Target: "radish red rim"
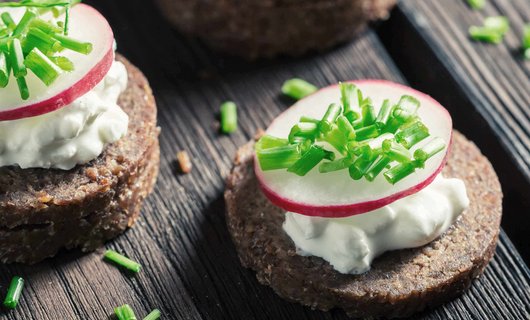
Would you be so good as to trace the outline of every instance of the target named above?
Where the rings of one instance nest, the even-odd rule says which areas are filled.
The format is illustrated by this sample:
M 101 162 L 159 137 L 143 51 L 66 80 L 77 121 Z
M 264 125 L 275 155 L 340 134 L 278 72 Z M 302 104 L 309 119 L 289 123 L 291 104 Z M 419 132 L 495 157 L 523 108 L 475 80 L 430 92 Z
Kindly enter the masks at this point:
M 270 201 L 285 210 L 311 216 L 332 217 L 345 217 L 375 210 L 402 198 L 418 192 L 430 184 L 443 169 L 452 140 L 452 120 L 446 109 L 428 95 L 399 84 L 383 80 L 359 80 L 353 82 L 361 90 L 364 95 L 372 98 L 376 108 L 380 107 L 383 100 L 388 98 L 395 104 L 402 95 L 409 95 L 418 99 L 421 104 L 418 114 L 434 136 L 444 139 L 446 143 L 446 148 L 426 162 L 425 169 L 419 169 L 413 174 L 394 185 L 388 184 L 380 175 L 372 182 L 364 180 L 351 180 L 347 170 L 328 173 L 319 173 L 315 167 L 305 176 L 298 176 L 282 170 L 263 171 L 255 158 L 255 171 L 262 190 Z M 337 84 L 323 89 L 299 101 L 276 118 L 265 132 L 276 137 L 287 137 L 292 126 L 296 124 L 301 115 L 321 119 L 330 103 L 340 101 L 340 91 Z M 418 143 L 412 150 L 420 148 L 425 143 Z
M 74 62 L 75 70 L 71 72 L 64 72 L 50 87 L 46 87 L 34 74 L 28 71 L 27 80 L 31 93 L 30 100 L 26 101 L 19 97 L 16 81 L 10 81 L 6 88 L 0 89 L 0 121 L 14 120 L 37 116 L 57 110 L 68 105 L 94 88 L 107 74 L 114 60 L 114 52 L 113 48 L 114 38 L 112 30 L 106 19 L 95 9 L 84 4 L 78 4 L 70 9 L 69 26 L 69 36 L 76 39 L 80 39 L 92 43 L 93 49 L 90 54 L 86 55 L 66 50 L 60 54 Z M 2 8 L 0 11 L 9 11 L 17 21 L 23 15 L 25 8 Z

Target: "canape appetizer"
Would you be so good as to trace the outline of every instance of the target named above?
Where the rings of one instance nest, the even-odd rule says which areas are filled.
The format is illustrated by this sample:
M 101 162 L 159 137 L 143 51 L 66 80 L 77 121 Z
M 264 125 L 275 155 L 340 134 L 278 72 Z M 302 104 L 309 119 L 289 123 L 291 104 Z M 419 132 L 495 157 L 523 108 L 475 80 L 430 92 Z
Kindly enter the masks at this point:
M 270 57 L 281 54 L 300 55 L 312 50 L 325 50 L 337 44 L 350 40 L 364 28 L 368 22 L 388 17 L 390 9 L 395 5 L 396 0 L 342 0 L 334 1 L 322 0 L 302 1 L 292 0 L 252 1 L 216 0 L 209 1 L 191 0 L 157 0 L 162 12 L 172 24 L 176 26 L 181 32 L 199 37 L 212 47 L 221 51 L 247 58 Z
M 492 257 L 499 231 L 502 195 L 498 180 L 489 162 L 474 145 L 453 129 L 451 117 L 445 108 L 429 96 L 405 86 L 383 80 L 360 80 L 327 87 L 299 101 L 276 118 L 258 141 L 249 143 L 239 150 L 225 193 L 228 226 L 243 266 L 255 269 L 259 282 L 270 286 L 282 297 L 321 310 L 340 308 L 353 317 L 404 317 L 421 310 L 438 305 L 460 294 L 479 275 Z
M 156 126 L 156 105 L 147 81 L 142 73 L 121 56 L 115 54 L 115 43 L 112 29 L 104 17 L 92 7 L 82 4 L 70 6 L 70 1 L 25 1 L 0 3 L 0 261 L 4 263 L 14 262 L 33 263 L 56 254 L 59 249 L 79 247 L 84 251 L 94 250 L 105 241 L 118 235 L 132 225 L 139 214 L 142 201 L 152 189 L 158 172 L 159 162 L 158 130 Z

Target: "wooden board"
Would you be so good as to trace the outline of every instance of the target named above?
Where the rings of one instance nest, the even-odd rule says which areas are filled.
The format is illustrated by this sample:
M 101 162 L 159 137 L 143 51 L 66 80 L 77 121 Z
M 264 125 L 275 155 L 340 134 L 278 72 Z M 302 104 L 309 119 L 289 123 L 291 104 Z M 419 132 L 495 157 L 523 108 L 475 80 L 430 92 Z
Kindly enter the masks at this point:
M 211 53 L 196 42 L 176 35 L 156 12 L 150 1 L 132 0 L 126 2 L 120 1 L 90 1 L 107 16 L 115 31 L 119 50 L 144 71 L 151 81 L 158 103 L 162 154 L 160 175 L 155 192 L 149 197 L 140 220 L 135 227 L 106 246 L 124 253 L 143 264 L 143 269 L 137 276 L 131 276 L 102 261 L 102 250 L 91 254 L 82 254 L 76 251 L 66 252 L 35 266 L 10 265 L 0 267 L 0 292 L 4 292 L 11 276 L 21 275 L 28 281 L 19 308 L 12 312 L 0 311 L 0 318 L 14 320 L 111 319 L 114 306 L 129 303 L 141 318 L 154 308 L 160 308 L 164 315 L 163 319 L 347 319 L 341 311 L 319 312 L 279 299 L 270 288 L 259 285 L 253 272 L 241 267 L 225 226 L 223 193 L 224 181 L 236 149 L 254 135 L 255 129 L 265 127 L 276 114 L 288 107 L 291 102 L 279 96 L 279 88 L 284 80 L 297 75 L 321 86 L 346 79 L 369 78 L 383 78 L 403 82 L 403 78 L 385 51 L 374 32 L 368 31 L 351 44 L 338 48 L 330 53 L 298 59 L 285 59 L 248 64 Z M 417 319 L 523 319 L 530 315 L 530 274 L 504 232 L 495 257 L 484 274 L 464 296 L 436 310 L 418 315 Z M 240 129 L 231 136 L 218 135 L 216 117 L 220 102 L 232 98 L 240 107 Z M 194 168 L 190 175 L 181 175 L 176 171 L 175 152 L 186 149 L 192 157 Z
M 530 22 L 530 2 L 526 0 L 487 0 L 484 10 L 472 11 L 463 0 L 408 0 L 401 1 L 388 22 L 381 27 L 380 34 L 392 56 L 402 70 L 407 70 L 406 77 L 414 86 L 431 94 L 446 106 L 455 117 L 455 126 L 473 140 L 490 159 L 499 175 L 505 196 L 503 226 L 525 259 L 530 264 L 530 247 L 527 242 L 530 225 L 530 203 L 527 198 L 530 193 L 530 118 L 528 114 L 530 103 L 530 61 L 524 61 L 520 50 L 523 25 Z M 504 15 L 510 19 L 511 29 L 502 44 L 496 45 L 474 42 L 468 37 L 468 28 L 472 25 L 480 25 L 486 16 Z

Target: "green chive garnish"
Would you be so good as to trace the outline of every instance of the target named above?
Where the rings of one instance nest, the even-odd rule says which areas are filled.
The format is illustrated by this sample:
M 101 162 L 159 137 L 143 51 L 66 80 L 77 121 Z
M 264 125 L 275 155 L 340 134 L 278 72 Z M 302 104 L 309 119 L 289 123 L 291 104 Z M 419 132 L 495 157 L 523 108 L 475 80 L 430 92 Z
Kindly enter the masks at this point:
M 394 184 L 395 184 L 404 178 L 408 176 L 414 172 L 416 168 L 415 164 L 412 162 L 405 162 L 397 165 L 393 167 L 388 170 L 383 174 L 389 183 Z
M 353 180 L 360 180 L 364 175 L 372 164 L 374 160 L 375 159 L 366 159 L 362 157 L 358 157 L 349 168 L 349 172 L 350 176 Z
M 323 160 L 327 158 L 328 159 L 333 160 L 334 155 L 332 152 L 324 150 L 323 148 L 319 146 L 313 145 L 303 156 L 290 167 L 286 171 L 291 172 L 300 176 L 304 176 Z
M 107 250 L 105 254 L 104 253 L 104 258 L 116 264 L 117 265 L 122 267 L 135 273 L 139 272 L 141 268 L 141 265 L 118 253 L 112 250 Z
M 13 32 L 11 36 L 16 37 L 20 36 L 23 32 L 24 33 L 29 26 L 31 22 L 36 16 L 36 14 L 32 11 L 28 9 L 25 13 L 16 27 Z
M 372 181 L 389 165 L 392 160 L 392 159 L 385 155 L 379 155 L 376 160 L 372 163 L 365 173 L 365 177 L 368 181 Z
M 376 118 L 375 123 L 379 128 L 383 128 L 386 126 L 389 119 L 393 111 L 393 107 L 388 99 L 385 99 L 383 103 L 381 108 Z
M 0 51 L 0 88 L 2 88 L 6 87 L 9 81 L 9 70 L 8 68 L 6 56 L 4 52 Z
M 397 161 L 402 163 L 411 161 L 412 157 L 412 155 L 408 149 L 407 149 L 402 145 L 394 141 L 389 139 L 384 141 L 382 146 L 384 154 L 394 161 Z
M 24 279 L 18 276 L 16 276 L 12 278 L 7 294 L 4 301 L 4 306 L 7 308 L 11 309 L 15 309 L 19 302 L 20 298 L 24 285 Z
M 153 310 L 153 311 L 146 316 L 143 320 L 156 320 L 160 318 L 161 314 L 160 310 L 156 309 Z
M 8 29 L 13 30 L 16 28 L 16 24 L 9 13 L 7 12 L 5 12 L 1 14 L 0 17 L 3 22 L 7 27 Z
M 227 101 L 222 104 L 220 108 L 221 122 L 221 131 L 224 133 L 231 133 L 237 130 L 237 107 L 235 103 L 230 101 Z
M 484 6 L 486 2 L 486 0 L 467 0 L 468 3 L 471 8 L 476 9 L 482 9 Z
M 48 55 L 52 55 L 60 50 L 64 49 L 60 42 L 47 33 L 39 29 L 35 28 L 29 31 L 24 41 L 24 52 L 28 53 L 34 48 L 39 48 L 43 52 Z
M 342 112 L 342 108 L 339 104 L 333 103 L 328 108 L 326 112 L 320 122 L 320 129 L 322 133 L 326 133 L 332 130 L 332 126 L 334 124 L 338 117 Z
M 65 71 L 69 72 L 74 70 L 76 68 L 75 67 L 72 61 L 67 58 L 62 56 L 58 56 L 54 57 L 53 56 L 48 58 L 60 68 L 64 71 Z
M 58 34 L 54 34 L 53 37 L 60 42 L 60 43 L 64 48 L 69 49 L 76 52 L 87 55 L 90 54 L 93 48 L 91 43 L 79 41 L 75 39 L 65 36 Z
M 416 115 L 416 113 L 421 103 L 414 97 L 405 95 L 401 97 L 401 98 L 394 110 L 393 113 L 394 118 L 402 123 L 406 122 L 407 120 Z
M 347 141 L 348 141 L 347 137 L 343 131 L 339 129 L 338 125 L 333 125 L 331 131 L 330 131 L 324 136 L 323 140 L 329 143 L 330 144 L 338 151 L 342 154 L 346 154 L 347 150 Z
M 305 116 L 302 116 L 299 121 L 300 122 L 308 123 L 312 123 L 319 124 L 320 120 L 313 118 Z
M 13 71 L 13 73 L 16 78 L 23 77 L 27 75 L 27 71 L 26 67 L 24 63 L 24 55 L 22 49 L 21 44 L 19 39 L 16 38 L 11 41 L 10 46 L 10 50 L 9 55 L 11 59 L 10 61 L 10 65 Z
M 354 140 L 356 136 L 355 131 L 351 123 L 350 122 L 345 116 L 341 115 L 336 119 L 338 129 L 345 135 L 348 140 Z
M 288 168 L 292 166 L 301 157 L 300 146 L 297 144 L 290 145 L 270 148 L 262 150 L 257 150 L 257 156 L 262 170 L 272 170 Z
M 62 72 L 62 70 L 37 48 L 34 48 L 27 56 L 25 61 L 26 67 L 30 69 L 44 84 L 48 86 L 52 84 L 58 77 Z
M 297 100 L 301 99 L 313 93 L 319 89 L 312 84 L 302 79 L 297 78 L 293 78 L 284 82 L 282 86 L 281 90 L 283 94 Z
M 381 132 L 380 131 L 378 127 L 374 124 L 360 129 L 355 132 L 356 134 L 356 138 L 354 138 L 358 141 L 361 141 L 379 136 Z
M 422 122 L 418 121 L 401 131 L 396 134 L 396 141 L 402 145 L 406 148 L 409 149 L 416 144 L 429 136 L 429 130 Z
M 345 157 L 332 161 L 322 162 L 319 167 L 319 172 L 322 173 L 327 173 L 345 169 L 349 167 L 353 163 L 353 159 L 349 157 Z
M 469 29 L 469 33 L 472 39 L 479 41 L 487 42 L 497 44 L 501 42 L 505 34 L 509 29 L 509 22 L 507 18 L 503 16 L 496 16 L 494 17 L 489 17 L 484 20 L 483 26 L 471 26 Z
M 286 139 L 279 138 L 269 135 L 263 135 L 258 141 L 255 146 L 256 150 L 262 150 L 277 147 L 285 146 L 289 144 L 289 141 Z
M 362 126 L 366 127 L 371 125 L 374 124 L 376 117 L 375 113 L 374 108 L 370 101 L 362 106 Z
M 415 159 L 421 162 L 425 162 L 426 161 L 430 158 L 443 150 L 446 146 L 444 140 L 438 137 L 436 137 L 430 141 L 424 146 L 422 148 L 418 149 L 414 152 L 414 159 Z
M 23 77 L 16 78 L 18 88 L 19 88 L 20 95 L 23 100 L 27 100 L 29 97 L 29 91 L 25 77 L 21 76 Z
M 344 115 L 352 122 L 357 119 L 361 119 L 361 113 L 359 99 L 358 89 L 354 84 L 350 83 L 339 83 L 340 90 L 341 94 L 341 100 L 344 110 Z
M 53 34 L 62 32 L 63 29 L 56 25 L 52 23 L 43 20 L 39 18 L 36 18 L 31 21 L 30 26 L 39 29 L 44 32 L 49 34 Z
M 115 314 L 118 320 L 137 320 L 137 319 L 132 308 L 128 304 L 124 304 L 124 305 L 115 308 Z
M 530 24 L 528 24 L 524 26 L 523 34 L 523 38 L 522 45 L 524 52 L 524 56 L 526 59 L 530 59 Z
M 294 138 L 297 137 L 302 137 L 306 139 L 309 139 L 314 140 L 319 133 L 319 127 L 317 124 L 310 122 L 301 122 L 292 127 L 292 128 L 289 135 L 289 140 L 292 144 Z

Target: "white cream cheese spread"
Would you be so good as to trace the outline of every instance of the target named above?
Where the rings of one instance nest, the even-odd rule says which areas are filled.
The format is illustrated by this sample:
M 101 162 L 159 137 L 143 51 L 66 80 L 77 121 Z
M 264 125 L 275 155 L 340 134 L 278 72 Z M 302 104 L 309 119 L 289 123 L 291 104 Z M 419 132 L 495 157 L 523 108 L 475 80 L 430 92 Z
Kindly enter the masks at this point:
M 0 166 L 18 165 L 22 168 L 54 168 L 68 170 L 79 164 L 83 164 L 97 158 L 103 151 L 105 146 L 116 141 L 125 136 L 128 126 L 128 116 L 117 104 L 118 97 L 127 88 L 127 72 L 125 66 L 120 62 L 114 61 L 108 73 L 100 83 L 90 91 L 69 105 L 50 113 L 34 117 L 17 120 L 0 122 Z
M 386 251 L 399 249 L 412 248 L 422 246 L 434 240 L 447 230 L 464 210 L 470 205 L 463 180 L 448 178 L 439 175 L 431 184 L 417 193 L 396 201 L 384 207 L 364 214 L 343 218 L 332 218 L 312 217 L 290 212 L 286 212 L 286 219 L 283 225 L 284 230 L 294 242 L 299 254 L 317 256 L 329 262 L 338 271 L 346 274 L 359 274 L 368 271 L 373 260 Z

